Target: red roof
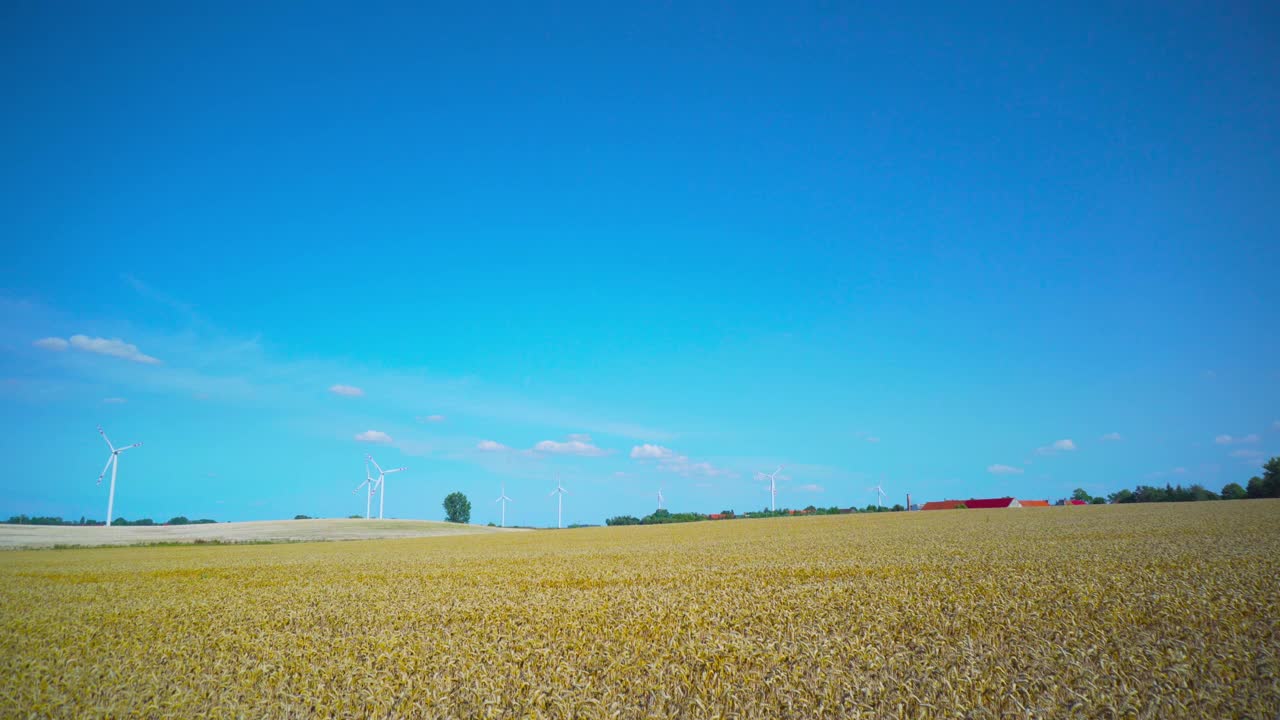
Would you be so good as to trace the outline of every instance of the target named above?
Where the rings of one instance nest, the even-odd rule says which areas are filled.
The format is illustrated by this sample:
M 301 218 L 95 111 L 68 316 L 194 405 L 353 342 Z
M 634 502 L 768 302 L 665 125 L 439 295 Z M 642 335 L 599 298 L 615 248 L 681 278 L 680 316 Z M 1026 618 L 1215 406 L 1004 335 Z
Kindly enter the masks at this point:
M 1019 500 L 1022 507 L 1050 507 L 1049 501 L 1045 500 Z
M 954 500 L 945 500 L 943 501 L 935 501 L 927 502 L 919 509 L 924 510 L 946 510 L 959 508 L 963 508 L 965 504 L 964 501 Z
M 1067 501 L 1067 505 L 1077 505 L 1075 506 L 1084 505 L 1090 504 L 1084 500 L 1072 499 Z
M 970 499 L 963 502 L 968 509 L 981 509 L 1008 508 L 1013 502 L 1015 498 L 1009 497 L 1003 498 Z

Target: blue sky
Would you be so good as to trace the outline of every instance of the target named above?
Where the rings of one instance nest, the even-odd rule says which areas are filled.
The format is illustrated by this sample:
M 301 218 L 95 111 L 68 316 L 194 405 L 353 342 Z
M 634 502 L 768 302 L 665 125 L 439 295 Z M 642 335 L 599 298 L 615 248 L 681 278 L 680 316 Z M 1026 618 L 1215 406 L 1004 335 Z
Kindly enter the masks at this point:
M 7 459 L 0 512 L 103 517 L 107 492 L 94 483 L 107 454 L 94 428 L 145 447 L 123 456 L 116 508 L 125 517 L 185 515 L 232 520 L 358 513 L 363 454 L 411 469 L 388 480 L 388 516 L 439 518 L 444 494 L 464 490 L 480 523 L 498 519 L 493 499 L 506 482 L 512 524 L 555 524 L 554 477 L 564 479 L 566 523 L 650 511 L 660 484 L 673 510 L 757 509 L 769 501 L 754 473 L 781 464 L 780 505 L 867 505 L 878 481 L 894 501 L 1008 494 L 1055 499 L 1080 486 L 1102 493 L 1141 483 L 1246 481 L 1264 457 L 1280 453 L 1280 354 L 1275 331 L 1280 240 L 1280 58 L 1275 5 L 1060 6 L 913 4 L 871 10 L 790 3 L 665 7 L 559 3 L 430 7 L 245 4 L 238 8 L 80 5 L 7 4 L 0 18 L 0 238 L 0 448 Z

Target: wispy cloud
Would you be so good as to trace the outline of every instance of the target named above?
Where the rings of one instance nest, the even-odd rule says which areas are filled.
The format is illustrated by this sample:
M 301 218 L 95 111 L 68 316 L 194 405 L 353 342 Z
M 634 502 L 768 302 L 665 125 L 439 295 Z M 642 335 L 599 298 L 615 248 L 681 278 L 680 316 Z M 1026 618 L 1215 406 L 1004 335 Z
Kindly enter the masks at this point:
M 104 404 L 122 404 L 126 403 L 126 399 L 121 397 L 110 397 L 102 399 Z
M 358 387 L 342 384 L 335 384 L 330 387 L 329 391 L 334 394 L 347 397 L 361 397 L 365 395 L 364 390 Z
M 1105 442 L 1113 442 L 1120 441 L 1123 439 L 1120 433 L 1116 432 L 1112 432 L 1102 435 L 1099 439 L 1100 441 Z
M 356 434 L 354 437 L 355 440 L 362 442 L 378 444 L 391 444 L 393 440 L 390 435 L 384 432 L 375 430 L 369 430 Z
M 630 457 L 642 462 L 651 461 L 656 461 L 658 471 L 669 472 L 684 476 L 725 477 L 732 477 L 737 475 L 729 470 L 717 467 L 706 461 L 694 462 L 688 457 L 663 446 L 651 444 L 644 444 L 633 447 L 630 453 Z
M 1021 474 L 1025 471 L 1021 468 L 1020 468 L 1003 464 L 994 464 L 987 467 L 987 471 L 992 474 L 1002 475 L 1009 474 Z
M 1062 439 L 1036 449 L 1035 452 L 1038 455 L 1052 455 L 1061 452 L 1067 452 L 1074 451 L 1078 448 L 1071 439 Z
M 1214 442 L 1220 445 L 1247 444 L 1259 442 L 1260 437 L 1256 434 L 1251 434 L 1244 436 L 1234 436 L 1226 434 L 1222 434 L 1215 437 Z
M 532 449 L 534 452 L 563 455 L 571 455 L 585 457 L 597 457 L 609 454 L 609 450 L 600 448 L 591 443 L 589 436 L 579 435 L 573 435 L 563 442 L 547 440 L 536 443 Z M 577 439 L 585 436 L 588 440 Z
M 659 445 L 651 444 L 644 444 L 633 447 L 630 453 L 630 457 L 634 459 L 646 459 L 659 460 L 676 457 L 675 452 L 668 448 Z
M 81 351 L 123 359 L 142 364 L 155 365 L 162 364 L 159 359 L 142 353 L 137 346 L 116 338 L 109 339 L 76 334 L 66 340 L 56 337 L 41 338 L 33 342 L 34 346 L 53 351 L 63 351 L 70 347 Z
M 415 419 L 420 423 L 441 423 L 446 420 L 446 416 L 439 414 L 432 414 L 434 415 L 418 416 Z
M 483 452 L 502 452 L 509 451 L 511 448 L 501 443 L 491 440 L 481 440 L 476 446 L 476 450 Z

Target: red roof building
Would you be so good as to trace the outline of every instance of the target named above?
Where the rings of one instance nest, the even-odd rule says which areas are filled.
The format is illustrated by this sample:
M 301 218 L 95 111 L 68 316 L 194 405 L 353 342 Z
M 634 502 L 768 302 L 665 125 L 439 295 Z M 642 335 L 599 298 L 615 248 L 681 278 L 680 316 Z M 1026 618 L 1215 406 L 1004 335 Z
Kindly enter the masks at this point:
M 1049 501 L 1045 500 L 1020 500 L 1019 502 L 1021 507 L 1050 507 Z
M 1066 501 L 1066 505 L 1073 506 L 1079 506 L 1088 505 L 1089 503 L 1083 500 L 1074 499 L 1070 499 Z
M 927 502 L 919 509 L 923 510 L 939 510 L 962 509 L 965 507 L 965 502 L 958 500 L 946 500 L 942 501 L 935 501 Z
M 969 509 L 983 509 L 1014 508 L 1021 507 L 1019 501 L 1011 497 L 1006 497 L 1002 498 L 971 499 L 964 501 L 965 507 Z

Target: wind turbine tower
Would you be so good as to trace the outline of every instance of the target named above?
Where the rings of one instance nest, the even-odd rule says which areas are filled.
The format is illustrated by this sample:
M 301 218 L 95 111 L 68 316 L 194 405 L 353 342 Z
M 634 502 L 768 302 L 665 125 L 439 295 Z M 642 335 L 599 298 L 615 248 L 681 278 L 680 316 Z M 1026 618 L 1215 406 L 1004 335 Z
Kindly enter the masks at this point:
M 757 472 L 757 478 L 760 479 L 768 478 L 770 482 L 771 503 L 770 507 L 771 511 L 776 511 L 776 475 L 784 468 L 780 464 L 773 473 L 768 474 L 761 472 Z
M 370 474 L 369 465 L 369 459 L 366 459 L 366 480 L 353 491 L 353 495 L 359 492 L 361 488 L 368 486 L 368 490 L 366 494 L 366 520 L 370 519 L 370 515 L 371 499 L 375 491 L 376 483 Z
M 505 527 L 505 511 L 506 503 L 512 501 L 509 497 L 505 495 L 505 483 L 502 486 L 500 497 L 494 502 L 501 503 L 501 527 Z
M 367 455 L 367 460 L 373 464 L 374 468 L 379 471 L 376 488 L 379 493 L 380 502 L 379 511 L 379 520 L 383 519 L 383 510 L 385 502 L 385 476 L 391 474 L 407 470 L 407 467 L 402 467 L 384 470 L 376 462 L 371 455 Z
M 877 501 L 877 509 L 883 508 L 882 502 L 886 494 L 883 490 L 881 484 L 875 486 L 867 488 L 868 491 L 872 491 L 876 493 Z
M 98 431 L 110 449 L 110 455 L 107 462 L 99 476 L 97 483 L 100 485 L 109 466 L 111 470 L 111 478 L 107 513 L 105 526 L 110 528 L 113 518 L 113 506 L 118 467 L 118 457 L 121 452 L 142 446 L 141 442 L 118 448 L 114 447 L 107 437 L 102 427 L 98 426 Z
M 557 478 L 557 488 L 550 493 L 549 496 L 558 496 L 557 513 L 557 527 L 558 529 L 562 528 L 562 514 L 563 496 L 569 492 L 565 489 L 563 487 L 558 477 Z
M 661 485 L 657 491 L 657 495 L 658 503 L 657 508 L 662 511 L 665 499 L 662 492 Z

